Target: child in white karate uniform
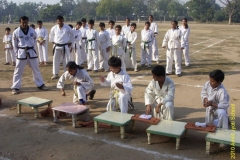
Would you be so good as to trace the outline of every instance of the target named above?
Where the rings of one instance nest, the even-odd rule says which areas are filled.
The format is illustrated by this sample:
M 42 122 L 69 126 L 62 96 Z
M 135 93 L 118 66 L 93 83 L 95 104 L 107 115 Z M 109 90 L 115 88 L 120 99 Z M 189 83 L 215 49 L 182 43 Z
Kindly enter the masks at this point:
M 115 56 L 120 58 L 122 62 L 121 63 L 122 68 L 125 72 L 126 71 L 125 58 L 125 52 L 126 42 L 126 38 L 122 35 L 121 34 L 121 29 L 122 29 L 120 25 L 117 25 L 115 28 L 115 34 L 112 38 L 112 45 L 113 47 L 112 52 L 112 56 Z
M 146 22 L 145 24 L 145 28 L 141 31 L 141 40 L 142 38 L 141 47 L 141 65 L 143 68 L 146 64 L 148 68 L 151 68 L 152 56 L 152 43 L 154 39 L 154 34 L 152 30 L 150 30 L 150 22 Z
M 86 32 L 87 40 L 87 45 L 86 51 L 87 53 L 88 67 L 87 71 L 91 71 L 94 70 L 94 72 L 98 72 L 99 66 L 98 48 L 99 42 L 99 36 L 97 31 L 93 28 L 94 24 L 94 20 L 89 20 L 88 22 L 89 28 Z
M 120 58 L 114 56 L 109 59 L 108 63 L 110 67 L 110 71 L 112 71 L 108 74 L 107 78 L 105 78 L 102 76 L 100 76 L 101 84 L 103 86 L 110 86 L 111 88 L 110 95 L 110 99 L 107 105 L 107 111 L 119 111 L 123 113 L 127 113 L 128 111 L 128 102 L 130 101 L 131 95 L 133 88 L 130 77 L 126 72 L 121 69 L 121 64 L 122 62 Z
M 12 39 L 12 35 L 10 33 L 11 30 L 8 26 L 5 30 L 5 34 L 3 38 L 4 48 L 6 59 L 6 63 L 3 65 L 9 65 L 10 63 L 10 61 L 12 61 L 12 65 L 15 66 L 16 64 L 16 56 L 13 50 Z
M 82 59 L 81 48 L 81 43 L 82 37 L 80 29 L 82 25 L 82 24 L 79 20 L 76 24 L 76 26 L 77 27 L 73 28 L 73 32 L 75 40 L 74 42 L 73 49 L 74 54 L 75 52 L 75 57 L 76 57 L 75 61 L 77 65 L 81 65 L 82 64 L 82 60 L 81 57 Z
M 114 27 L 115 23 L 112 19 L 110 22 L 109 20 L 109 28 L 106 30 L 109 34 L 111 44 L 110 48 L 109 55 L 112 55 L 112 38 L 115 34 L 115 28 Z
M 92 89 L 94 85 L 93 81 L 88 74 L 83 68 L 72 61 L 69 61 L 67 65 L 67 71 L 60 77 L 58 82 L 57 84 L 57 88 L 61 89 L 61 93 L 63 97 L 64 96 L 66 95 L 64 88 L 65 82 L 68 78 L 69 79 L 73 82 L 74 87 L 74 91 L 73 102 L 74 103 L 78 104 L 83 105 L 87 102 L 87 96 L 91 96 L 88 98 L 91 100 L 93 99 L 96 92 L 96 90 L 92 90 Z
M 103 71 L 108 72 L 109 70 L 108 62 L 109 56 L 109 52 L 111 44 L 109 35 L 107 31 L 105 29 L 105 25 L 102 21 L 99 25 L 100 29 L 99 36 L 99 69 Z
M 138 71 L 137 67 L 136 56 L 136 44 L 137 36 L 137 32 L 135 31 L 137 27 L 136 23 L 132 23 L 131 26 L 131 31 L 126 34 L 127 45 L 126 48 L 126 57 L 125 55 L 126 68 L 134 68 L 135 73 L 136 72 Z

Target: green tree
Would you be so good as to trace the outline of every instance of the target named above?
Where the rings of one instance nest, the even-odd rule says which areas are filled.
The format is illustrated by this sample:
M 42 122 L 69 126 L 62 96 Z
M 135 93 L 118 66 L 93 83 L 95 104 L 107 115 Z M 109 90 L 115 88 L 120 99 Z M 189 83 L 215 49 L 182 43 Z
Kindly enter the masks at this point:
M 46 8 L 45 8 L 40 11 L 40 19 L 44 21 L 55 21 L 57 16 L 60 15 L 64 16 L 62 15 L 64 15 L 64 12 L 62 8 L 59 4 L 54 4 L 56 5 L 47 5 Z
M 229 21 L 229 25 L 231 24 L 232 20 L 233 14 L 236 13 L 236 12 L 239 8 L 240 4 L 240 0 L 219 0 L 222 4 L 226 6 L 226 12 L 228 16 Z

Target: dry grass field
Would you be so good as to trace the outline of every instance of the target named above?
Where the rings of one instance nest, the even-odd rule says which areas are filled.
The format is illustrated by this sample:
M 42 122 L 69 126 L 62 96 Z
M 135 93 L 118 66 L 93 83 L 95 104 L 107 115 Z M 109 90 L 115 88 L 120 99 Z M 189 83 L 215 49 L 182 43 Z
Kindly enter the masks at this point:
M 12 84 L 12 79 L 14 67 L 4 65 L 5 61 L 5 54 L 3 50 L 3 45 L 0 45 L 0 82 L 0 96 L 3 103 L 0 107 L 0 159 L 4 157 L 12 159 L 102 159 L 183 159 L 230 159 L 230 150 L 219 152 L 217 144 L 212 145 L 211 151 L 214 152 L 210 155 L 205 155 L 205 140 L 206 132 L 193 131 L 189 131 L 187 140 L 182 138 L 179 151 L 175 151 L 175 139 L 171 139 L 161 136 L 152 136 L 153 145 L 147 145 L 147 139 L 146 132 L 147 124 L 137 123 L 135 132 L 127 128 L 127 138 L 122 141 L 119 137 L 118 128 L 106 129 L 99 134 L 94 134 L 93 128 L 79 128 L 73 129 L 71 126 L 71 119 L 65 119 L 57 124 L 52 123 L 52 118 L 44 118 L 34 119 L 32 108 L 23 107 L 23 114 L 17 116 L 16 104 L 16 100 L 34 96 L 53 100 L 53 106 L 66 102 L 71 102 L 73 95 L 71 84 L 67 85 L 67 97 L 62 97 L 59 91 L 56 87 L 57 82 L 50 79 L 52 75 L 52 44 L 49 43 L 49 65 L 40 67 L 42 75 L 46 85 L 51 89 L 46 92 L 39 91 L 36 87 L 32 79 L 31 69 L 26 66 L 23 78 L 23 82 L 20 95 L 12 95 L 10 88 Z M 204 122 L 205 110 L 202 106 L 200 98 L 201 89 L 204 83 L 209 79 L 208 74 L 215 69 L 220 69 L 224 71 L 226 75 L 223 83 L 228 91 L 230 98 L 230 103 L 236 106 L 236 128 L 240 129 L 240 108 L 240 38 L 239 25 L 211 24 L 206 24 L 188 23 L 191 29 L 190 40 L 190 49 L 191 67 L 186 68 L 183 62 L 182 67 L 182 78 L 175 75 L 170 76 L 176 84 L 175 101 L 174 99 L 175 111 L 175 120 L 186 122 L 190 121 L 195 122 Z M 129 70 L 128 72 L 131 77 L 134 88 L 133 93 L 133 101 L 135 106 L 135 110 L 129 113 L 143 113 L 145 109 L 144 104 L 144 91 L 149 82 L 152 78 L 150 69 L 139 67 L 140 71 L 136 72 Z M 97 115 L 104 112 L 108 100 L 109 92 L 109 88 L 104 88 L 99 85 L 99 75 L 105 75 L 108 73 L 102 72 L 95 73 L 89 72 L 95 83 L 96 94 L 94 99 L 86 104 L 90 106 L 90 113 L 92 118 Z M 163 37 L 167 30 L 171 27 L 169 22 L 164 23 L 158 23 L 159 33 L 157 38 L 159 46 L 160 64 L 166 66 L 166 51 L 161 48 Z M 137 51 L 138 63 L 140 60 L 140 33 L 144 26 L 144 22 L 137 25 L 138 36 L 137 47 Z M 0 37 L 4 36 L 4 29 L 8 26 L 13 30 L 18 24 L 6 25 L 0 24 Z M 43 25 L 49 30 L 55 24 L 51 23 L 47 23 Z M 236 160 L 240 155 L 240 149 L 236 147 Z M 99 30 L 98 26 L 99 22 L 96 22 L 95 29 Z M 229 115 L 234 111 L 229 106 Z M 156 66 L 155 61 L 152 66 Z M 116 23 L 122 25 L 124 23 Z M 63 73 L 62 66 L 61 73 Z

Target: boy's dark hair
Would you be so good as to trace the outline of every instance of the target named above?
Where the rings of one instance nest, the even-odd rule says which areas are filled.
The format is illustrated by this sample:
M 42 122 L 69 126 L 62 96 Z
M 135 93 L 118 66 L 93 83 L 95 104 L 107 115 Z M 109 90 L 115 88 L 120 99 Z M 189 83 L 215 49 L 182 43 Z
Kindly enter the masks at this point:
M 186 21 L 186 25 L 185 28 L 188 28 L 188 22 L 187 18 L 185 18 L 181 19 Z
M 78 65 L 73 61 L 72 61 L 68 62 L 68 64 L 66 66 L 67 68 L 72 69 L 84 69 L 84 68 Z
M 177 27 L 178 28 L 179 28 L 178 23 L 178 21 L 176 20 L 172 20 L 171 22 L 175 23 Z
M 115 25 L 115 21 L 111 20 L 110 19 L 109 24 L 112 23 L 114 25 Z
M 42 24 L 42 22 L 43 21 L 39 20 L 38 19 L 37 24 Z
M 86 22 L 88 21 L 84 18 L 82 18 L 81 22 Z
M 101 22 L 100 22 L 99 26 L 101 27 L 105 27 L 105 23 Z
M 81 20 L 80 22 L 79 20 L 76 24 L 76 25 L 80 25 L 81 27 L 82 23 Z
M 130 18 L 126 17 L 128 18 L 125 19 L 130 21 Z
M 93 21 L 92 19 L 88 21 L 88 24 L 94 25 L 94 19 Z
M 219 70 L 215 70 L 210 73 L 209 76 L 211 78 L 218 82 L 223 82 L 225 76 L 223 71 L 222 71 L 218 69 Z
M 149 17 L 154 18 L 153 15 L 149 15 Z
M 146 24 L 144 25 L 148 24 L 150 27 L 151 23 L 148 21 L 144 23 Z
M 73 28 L 73 25 L 71 24 L 67 25 L 71 28 Z
M 12 30 L 8 27 L 4 29 L 6 30 L 4 31 L 10 31 Z
M 131 26 L 134 26 L 136 29 L 137 25 L 136 23 L 132 23 Z
M 27 16 L 23 16 L 19 18 L 19 22 L 21 22 L 21 20 L 25 21 L 26 19 L 28 21 L 29 20 Z
M 35 28 L 35 25 L 34 24 L 30 24 L 31 29 L 32 28 Z
M 121 30 L 122 30 L 122 29 L 121 25 L 118 25 L 114 28 L 116 29 L 117 28 Z
M 14 30 L 15 30 L 19 27 L 15 27 Z
M 156 66 L 152 69 L 152 74 L 156 76 L 161 77 L 159 76 L 165 77 L 166 73 L 165 75 L 165 70 L 164 66 L 158 65 Z
M 117 57 L 113 56 L 108 60 L 108 64 L 109 66 L 117 68 L 117 67 L 121 67 L 122 65 L 121 59 Z
M 59 15 L 56 17 L 56 20 L 64 20 L 63 16 Z

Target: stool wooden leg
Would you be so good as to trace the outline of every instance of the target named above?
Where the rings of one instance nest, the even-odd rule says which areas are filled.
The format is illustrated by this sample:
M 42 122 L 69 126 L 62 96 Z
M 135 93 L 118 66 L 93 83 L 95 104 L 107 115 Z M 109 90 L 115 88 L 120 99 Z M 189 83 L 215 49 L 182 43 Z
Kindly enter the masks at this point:
M 151 143 L 151 133 L 147 133 L 148 144 L 150 145 Z
M 21 104 L 17 104 L 18 112 L 18 114 L 21 114 Z
M 38 107 L 36 107 L 34 108 L 35 112 L 35 118 L 38 118 Z
M 74 114 L 73 113 L 72 118 L 73 127 L 76 128 L 76 115 Z
M 135 120 L 132 120 L 132 130 L 135 130 L 135 122 L 136 124 Z
M 211 145 L 209 141 L 206 141 L 206 154 L 210 154 L 210 145 Z
M 176 150 L 179 150 L 180 142 L 180 137 L 178 138 L 176 138 Z
M 124 139 L 125 137 L 125 127 L 123 126 L 121 126 L 120 129 L 121 138 Z
M 187 138 L 187 135 L 188 129 L 186 129 L 184 135 L 185 133 L 184 137 L 185 136 L 184 138 Z
M 95 133 L 98 133 L 98 123 L 99 122 L 95 121 L 94 122 Z
M 57 113 L 56 112 L 58 111 L 53 110 L 53 114 L 54 122 L 57 123 L 58 122 Z
M 51 110 L 52 103 L 49 103 L 48 105 L 48 109 L 49 107 Z

